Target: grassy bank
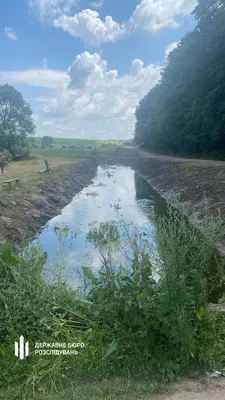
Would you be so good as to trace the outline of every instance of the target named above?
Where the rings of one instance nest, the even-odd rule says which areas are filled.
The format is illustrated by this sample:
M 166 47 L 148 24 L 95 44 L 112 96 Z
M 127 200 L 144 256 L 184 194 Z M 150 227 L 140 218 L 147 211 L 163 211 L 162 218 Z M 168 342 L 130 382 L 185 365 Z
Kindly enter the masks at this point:
M 120 146 L 119 142 L 102 141 L 94 140 L 72 139 L 54 139 L 54 145 L 51 147 L 41 148 L 41 138 L 35 138 L 36 147 L 31 147 L 29 154 L 29 159 L 23 161 L 11 162 L 7 162 L 4 176 L 0 175 L 0 193 L 6 193 L 14 191 L 22 191 L 26 193 L 29 190 L 34 190 L 41 179 L 51 179 L 59 175 L 64 173 L 66 166 L 79 162 L 82 159 L 86 157 L 97 158 L 106 157 L 114 151 Z M 44 159 L 47 159 L 52 172 L 51 176 L 47 174 L 40 176 L 38 171 L 45 168 Z M 20 183 L 11 187 L 3 185 L 3 181 L 12 179 L 19 178 L 21 179 Z M 110 146 L 108 147 L 102 147 L 102 145 Z
M 65 172 L 65 167 L 71 164 L 79 163 L 79 160 L 74 158 L 73 160 L 67 158 L 53 157 L 48 160 L 52 173 L 51 175 L 47 174 L 40 176 L 39 171 L 45 168 L 44 157 L 34 159 L 16 162 L 12 162 L 7 165 L 3 176 L 0 176 L 0 183 L 12 179 L 19 178 L 22 180 L 18 184 L 11 187 L 5 186 L 7 185 L 0 184 L 0 193 L 8 193 L 17 190 L 26 192 L 29 190 L 34 190 L 37 185 L 41 179 L 51 179 Z
M 203 236 L 196 231 L 188 229 L 186 220 L 175 211 L 171 211 L 166 219 L 157 220 L 156 240 L 161 258 L 155 257 L 155 253 L 145 235 L 134 226 L 127 226 L 121 221 L 119 225 L 114 222 L 104 223 L 92 227 L 86 238 L 99 250 L 102 266 L 98 274 L 94 275 L 90 265 L 83 267 L 83 280 L 89 289 L 81 297 L 61 279 L 58 272 L 48 284 L 44 281 L 43 270 L 46 259 L 38 247 L 26 249 L 20 254 L 13 254 L 6 243 L 2 248 L 0 269 L 1 275 L 0 356 L 0 381 L 5 398 L 14 399 L 40 399 L 76 398 L 103 399 L 134 399 L 149 396 L 154 390 L 158 391 L 162 383 L 170 381 L 192 370 L 202 371 L 223 368 L 225 360 L 224 320 L 222 314 L 216 314 L 207 308 L 208 294 L 206 272 L 215 255 L 214 250 L 214 243 L 223 232 L 220 219 L 213 221 L 206 215 L 204 222 Z M 36 343 L 84 343 L 84 348 L 80 348 L 77 355 L 51 355 L 35 354 Z M 30 354 L 27 360 L 18 360 L 14 355 L 14 342 L 18 340 L 21 334 L 29 341 Z M 128 268 L 115 263 L 114 254 L 119 249 L 128 250 Z M 216 274 L 221 272 L 223 267 L 220 261 L 215 259 Z M 67 230 L 58 233 L 63 241 Z M 83 389 L 88 381 L 91 389 Z M 159 276 L 159 281 L 155 276 L 156 269 Z M 138 380 L 139 386 L 133 387 Z M 72 392 L 74 397 L 69 397 Z
M 68 383 L 63 385 L 63 389 L 58 389 L 54 392 L 39 389 L 39 393 L 31 394 L 25 394 L 24 396 L 20 393 L 19 389 L 13 388 L 10 391 L 0 390 L 0 400 L 13 399 L 18 400 L 16 399 L 55 400 L 90 400 L 138 400 L 143 399 L 150 400 L 153 395 L 166 392 L 164 385 L 157 382 L 152 382 L 146 379 L 147 380 L 130 378 L 123 378 L 95 380 L 85 379 L 80 380 L 74 379 L 73 384 L 69 385 Z

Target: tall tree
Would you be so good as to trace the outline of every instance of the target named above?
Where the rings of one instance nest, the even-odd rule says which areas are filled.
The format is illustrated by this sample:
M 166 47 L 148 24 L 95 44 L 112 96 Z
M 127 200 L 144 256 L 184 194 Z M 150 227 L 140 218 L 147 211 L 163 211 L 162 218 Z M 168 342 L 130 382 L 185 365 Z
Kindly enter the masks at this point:
M 54 140 L 53 140 L 52 136 L 43 136 L 42 139 L 41 144 L 42 148 L 49 147 L 50 147 L 54 144 Z
M 31 106 L 23 99 L 23 95 L 12 86 L 6 84 L 1 86 L 0 87 L 0 148 L 9 150 L 15 156 L 15 150 L 16 146 L 25 146 L 28 135 L 33 135 L 35 130 L 35 126 L 33 122 Z
M 178 46 L 169 56 L 160 81 L 139 104 L 136 111 L 136 118 L 135 141 L 139 143 L 144 142 L 145 146 L 160 152 L 164 152 L 183 155 L 204 153 L 213 154 L 222 150 L 225 155 L 225 55 L 224 51 L 225 33 L 225 0 L 199 0 L 193 14 L 197 21 L 197 26 L 181 40 Z

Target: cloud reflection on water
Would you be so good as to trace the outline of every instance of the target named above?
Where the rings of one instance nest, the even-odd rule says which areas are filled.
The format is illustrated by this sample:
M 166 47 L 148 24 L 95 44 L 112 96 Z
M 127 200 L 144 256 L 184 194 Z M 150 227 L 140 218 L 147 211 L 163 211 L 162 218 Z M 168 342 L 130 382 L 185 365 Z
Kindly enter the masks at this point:
M 154 206 L 154 197 L 151 193 L 147 195 L 149 202 L 144 201 L 141 192 L 137 193 L 137 180 L 135 176 L 135 172 L 128 167 L 118 166 L 106 168 L 98 167 L 97 174 L 91 185 L 83 189 L 79 194 L 75 196 L 71 203 L 62 210 L 61 214 L 50 220 L 47 227 L 43 229 L 38 239 L 43 249 L 48 255 L 48 266 L 56 264 L 58 260 L 57 252 L 59 251 L 60 247 L 59 239 L 54 229 L 55 224 L 60 227 L 66 225 L 70 227 L 70 234 L 67 240 L 70 240 L 72 234 L 76 234 L 76 238 L 72 240 L 71 247 L 68 246 L 68 254 L 65 255 L 66 266 L 63 275 L 73 287 L 79 285 L 79 275 L 82 265 L 91 265 L 94 270 L 98 270 L 101 265 L 98 252 L 95 249 L 93 245 L 85 243 L 86 236 L 90 228 L 90 224 L 95 221 L 99 223 L 114 220 L 122 219 L 128 223 L 133 222 L 143 229 L 149 227 L 149 219 L 147 215 L 147 211 Z M 119 204 L 119 211 L 114 207 Z M 108 177 L 108 170 L 112 176 Z M 143 195 L 146 196 L 146 187 Z M 154 227 L 152 224 L 152 231 Z

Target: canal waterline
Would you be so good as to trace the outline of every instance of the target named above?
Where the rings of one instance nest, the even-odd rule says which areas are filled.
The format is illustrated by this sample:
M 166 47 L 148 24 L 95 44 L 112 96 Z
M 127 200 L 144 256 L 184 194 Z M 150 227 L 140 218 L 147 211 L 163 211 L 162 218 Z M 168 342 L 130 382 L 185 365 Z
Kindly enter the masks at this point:
M 155 245 L 153 236 L 155 227 L 154 223 L 150 216 L 152 210 L 158 215 L 166 214 L 167 209 L 166 202 L 155 192 L 147 182 L 129 167 L 119 166 L 99 166 L 97 172 L 92 184 L 82 190 L 79 194 L 75 195 L 71 203 L 62 210 L 61 214 L 50 220 L 37 238 L 33 243 L 40 243 L 43 251 L 47 253 L 46 274 L 47 278 L 60 271 L 60 276 L 66 280 L 71 286 L 76 287 L 81 286 L 81 276 L 82 266 L 90 266 L 94 271 L 98 271 L 101 265 L 99 254 L 92 244 L 86 242 L 86 237 L 88 232 L 93 224 L 97 224 L 102 222 L 123 220 L 125 224 L 133 224 L 143 231 L 148 231 L 148 238 L 156 252 L 157 250 Z M 120 256 L 118 253 L 117 262 Z

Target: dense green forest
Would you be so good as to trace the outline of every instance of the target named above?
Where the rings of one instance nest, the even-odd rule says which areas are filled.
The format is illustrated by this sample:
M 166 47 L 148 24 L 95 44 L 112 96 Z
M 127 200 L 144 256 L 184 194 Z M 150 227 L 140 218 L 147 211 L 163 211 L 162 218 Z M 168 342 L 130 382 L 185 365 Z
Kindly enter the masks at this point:
M 178 47 L 169 54 L 168 62 L 163 71 L 160 82 L 141 100 L 136 111 L 136 119 L 135 140 L 137 144 L 143 143 L 144 147 L 153 151 L 177 155 L 208 155 L 212 157 L 225 154 L 225 34 L 225 0 L 199 0 L 193 14 L 197 21 L 195 29 L 187 34 L 179 43 Z

